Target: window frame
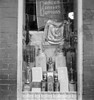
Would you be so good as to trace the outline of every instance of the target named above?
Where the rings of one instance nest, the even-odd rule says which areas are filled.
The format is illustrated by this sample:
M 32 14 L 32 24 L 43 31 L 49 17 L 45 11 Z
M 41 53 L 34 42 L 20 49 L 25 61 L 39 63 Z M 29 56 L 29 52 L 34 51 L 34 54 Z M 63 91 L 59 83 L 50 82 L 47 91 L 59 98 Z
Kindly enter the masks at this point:
M 83 18 L 82 13 L 83 15 L 82 10 L 82 0 L 76 0 L 77 6 L 77 28 L 78 38 L 77 53 L 77 81 L 78 79 L 77 84 L 78 84 L 77 87 L 78 89 L 77 94 L 77 98 L 78 100 L 82 100 L 83 86 L 83 26 L 82 28 L 83 24 L 83 22 L 82 18 L 83 20 L 82 16 Z M 24 5 L 25 7 L 24 2 L 24 0 L 18 0 L 18 27 L 17 31 L 18 29 L 17 39 L 18 43 L 17 41 L 17 100 L 22 100 L 22 73 L 21 75 L 22 69 L 22 58 L 23 60 L 22 56 L 23 58 L 22 53 L 22 42 L 24 29 L 23 25 L 24 27 L 24 16 L 23 18 L 24 14 Z

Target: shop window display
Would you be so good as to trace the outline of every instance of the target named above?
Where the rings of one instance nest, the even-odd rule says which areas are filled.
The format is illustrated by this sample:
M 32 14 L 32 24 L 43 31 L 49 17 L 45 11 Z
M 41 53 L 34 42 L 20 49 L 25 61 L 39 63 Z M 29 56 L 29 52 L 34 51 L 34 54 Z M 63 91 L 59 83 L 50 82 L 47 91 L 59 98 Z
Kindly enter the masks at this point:
M 77 43 L 77 35 L 74 31 L 74 19 L 70 19 L 69 16 L 68 18 L 69 12 L 73 12 L 73 1 L 71 0 L 44 0 L 26 0 L 25 3 L 25 27 L 26 25 L 25 30 L 23 42 L 23 87 L 23 91 L 40 92 L 62 92 L 77 91 L 77 67 L 76 63 L 77 47 L 76 49 Z

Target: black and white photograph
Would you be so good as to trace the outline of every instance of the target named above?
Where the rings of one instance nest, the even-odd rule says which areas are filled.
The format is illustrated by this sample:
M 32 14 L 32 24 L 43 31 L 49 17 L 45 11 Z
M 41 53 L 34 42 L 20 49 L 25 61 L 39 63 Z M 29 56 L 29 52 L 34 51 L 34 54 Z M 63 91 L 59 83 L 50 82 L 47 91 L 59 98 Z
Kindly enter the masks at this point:
M 94 4 L 94 0 L 0 0 L 0 100 L 94 100 L 94 42 Z

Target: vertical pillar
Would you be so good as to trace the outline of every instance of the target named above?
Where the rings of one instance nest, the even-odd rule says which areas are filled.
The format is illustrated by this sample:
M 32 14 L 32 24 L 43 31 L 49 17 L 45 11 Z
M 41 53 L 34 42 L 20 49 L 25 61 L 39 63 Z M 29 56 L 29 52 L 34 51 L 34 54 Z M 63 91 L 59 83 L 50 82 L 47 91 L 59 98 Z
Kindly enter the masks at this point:
M 83 90 L 82 92 L 83 86 L 82 84 L 83 80 L 83 76 L 82 78 L 83 74 L 83 27 L 82 14 L 82 0 L 77 0 L 77 26 L 78 40 L 78 49 L 77 54 L 78 52 L 77 57 L 78 55 L 77 60 L 77 74 L 78 78 L 77 76 L 78 84 L 78 100 L 82 100 L 82 94 Z
M 22 42 L 23 28 L 23 10 L 24 0 L 18 0 L 18 43 L 17 41 L 18 45 L 17 50 L 18 52 L 17 57 L 18 55 L 17 60 L 17 100 L 22 100 L 22 58 L 23 60 L 22 55 Z

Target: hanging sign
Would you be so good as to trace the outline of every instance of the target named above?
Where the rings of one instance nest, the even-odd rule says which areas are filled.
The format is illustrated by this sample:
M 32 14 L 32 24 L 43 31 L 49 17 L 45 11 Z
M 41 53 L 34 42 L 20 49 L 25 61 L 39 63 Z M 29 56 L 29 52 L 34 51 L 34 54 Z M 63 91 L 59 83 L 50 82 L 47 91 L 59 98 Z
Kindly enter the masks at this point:
M 63 2 L 60 2 L 63 0 L 36 0 L 36 9 L 37 21 L 38 29 L 44 28 L 44 27 L 46 23 L 49 19 L 51 20 L 58 21 L 62 21 L 63 19 L 64 11 L 63 6 Z

